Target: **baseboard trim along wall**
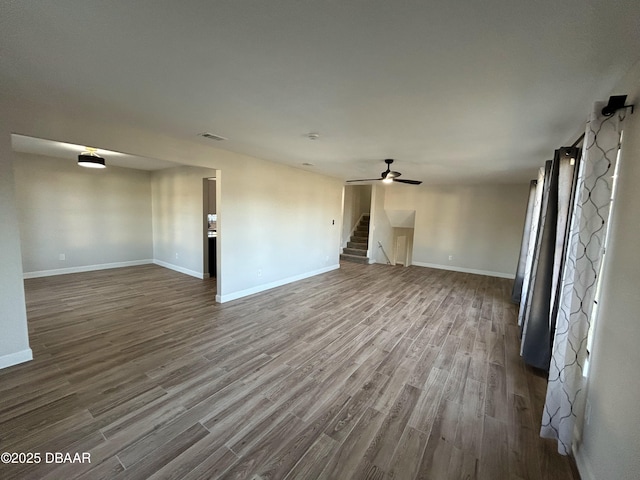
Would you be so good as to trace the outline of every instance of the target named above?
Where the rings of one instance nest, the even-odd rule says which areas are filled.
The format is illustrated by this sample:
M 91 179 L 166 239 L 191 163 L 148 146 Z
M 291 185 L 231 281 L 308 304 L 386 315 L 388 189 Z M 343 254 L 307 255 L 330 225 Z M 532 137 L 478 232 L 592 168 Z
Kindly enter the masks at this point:
M 26 272 L 22 275 L 24 279 L 35 278 L 59 275 L 85 272 L 117 268 L 142 265 L 154 263 L 154 261 L 150 259 L 144 259 L 146 260 L 141 260 L 103 264 L 90 265 L 57 269 L 30 272 Z
M 199 272 L 188 269 L 172 264 L 159 260 L 154 259 L 152 263 L 181 273 L 195 277 L 200 279 L 204 279 L 206 275 L 202 272 Z M 207 273 L 206 277 L 210 276 Z
M 582 448 L 574 448 L 573 454 L 580 477 L 584 480 L 597 480 L 595 474 L 594 476 L 593 471 L 587 457 L 582 454 Z
M 6 355 L 0 356 L 0 369 L 8 368 L 9 367 L 32 360 L 33 358 L 32 350 L 30 348 L 21 351 Z
M 304 279 L 340 268 L 339 264 L 337 264 L 313 271 L 272 282 L 225 295 L 216 295 L 216 302 L 223 303 L 241 298 L 250 295 L 261 292 L 287 284 Z
M 445 265 L 434 264 L 414 261 L 412 265 L 430 268 L 454 271 L 465 273 L 469 273 L 489 276 L 501 278 L 514 279 L 515 275 L 506 273 L 489 271 L 472 269 L 462 267 Z

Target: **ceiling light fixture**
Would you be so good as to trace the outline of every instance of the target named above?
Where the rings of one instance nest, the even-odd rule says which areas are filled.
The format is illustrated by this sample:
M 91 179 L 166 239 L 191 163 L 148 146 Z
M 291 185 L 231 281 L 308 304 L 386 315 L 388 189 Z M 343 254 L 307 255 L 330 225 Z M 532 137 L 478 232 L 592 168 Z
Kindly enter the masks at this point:
M 307 136 L 310 140 L 316 140 L 320 137 L 319 133 L 311 132 L 312 133 L 308 133 Z
M 420 185 L 423 181 L 403 179 L 399 178 L 402 174 L 396 171 L 391 171 L 390 167 L 394 160 L 392 159 L 385 159 L 384 161 L 387 165 L 387 169 L 383 172 L 381 174 L 380 178 L 368 179 L 347 180 L 346 183 L 357 182 L 380 181 L 384 183 L 393 183 L 393 182 L 409 184 L 414 185 Z
M 78 155 L 78 165 L 83 167 L 92 168 L 106 168 L 105 159 L 97 155 L 97 149 L 93 148 L 87 147 L 84 152 Z

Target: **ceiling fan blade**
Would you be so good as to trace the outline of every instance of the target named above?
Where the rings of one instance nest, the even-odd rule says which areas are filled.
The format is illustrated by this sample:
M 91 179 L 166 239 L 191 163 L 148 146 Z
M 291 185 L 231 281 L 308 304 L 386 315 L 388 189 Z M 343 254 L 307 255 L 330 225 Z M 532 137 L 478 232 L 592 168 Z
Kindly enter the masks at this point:
M 381 178 L 378 178 L 374 179 L 364 179 L 350 180 L 346 180 L 347 183 L 354 182 L 374 181 L 378 181 L 383 179 Z
M 382 181 L 386 183 L 392 182 L 396 182 L 414 185 L 420 185 L 422 181 L 413 180 L 409 180 L 399 179 L 402 174 L 397 171 L 393 171 L 389 168 L 394 161 L 393 159 L 385 159 L 384 161 L 387 165 L 387 169 L 381 173 L 381 178 L 373 179 L 369 179 L 347 180 L 346 183 L 355 182 Z
M 393 181 L 394 182 L 404 183 L 414 185 L 420 185 L 422 182 L 423 181 L 411 180 L 394 178 Z

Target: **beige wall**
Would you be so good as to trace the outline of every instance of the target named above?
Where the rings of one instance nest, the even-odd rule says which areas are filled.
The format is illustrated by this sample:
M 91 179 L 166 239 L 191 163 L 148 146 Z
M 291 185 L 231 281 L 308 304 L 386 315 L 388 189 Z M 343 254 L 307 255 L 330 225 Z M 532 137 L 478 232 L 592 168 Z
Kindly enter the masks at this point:
M 207 198 L 207 213 L 215 214 L 217 210 L 216 205 L 216 179 L 208 179 L 206 184 Z
M 388 210 L 415 210 L 415 227 L 413 243 L 412 261 L 414 265 L 434 266 L 508 276 L 514 275 L 518 259 L 528 192 L 528 184 L 511 185 L 410 186 L 406 185 L 386 185 L 384 208 Z M 453 260 L 449 261 L 449 255 L 453 255 Z
M 2 106 L 5 117 L 12 120 L 5 132 L 18 132 L 25 135 L 83 145 L 94 145 L 100 148 L 169 161 L 184 165 L 214 169 L 220 172 L 217 186 L 219 223 L 222 231 L 219 239 L 219 270 L 218 285 L 220 300 L 225 301 L 339 267 L 340 234 L 342 215 L 342 180 L 336 179 L 252 157 L 218 149 L 195 136 L 186 138 L 171 137 L 129 124 L 123 118 L 116 122 L 65 111 L 59 104 L 56 108 L 19 102 L 15 99 L 4 99 Z
M 271 286 L 277 284 L 284 279 L 297 279 L 310 273 L 338 267 L 342 216 L 342 194 L 343 182 L 336 179 L 254 159 L 249 158 L 241 163 L 241 168 L 222 168 L 217 187 L 221 195 L 218 207 L 219 242 L 222 246 L 219 259 L 222 263 L 223 296 L 234 295 L 238 292 L 251 292 L 262 285 Z
M 369 255 L 372 262 L 384 264 L 388 262 L 393 262 L 394 242 L 394 231 L 385 210 L 385 203 L 388 190 L 388 185 L 378 182 L 372 186 L 370 235 L 369 242 Z
M 582 440 L 575 452 L 582 478 L 586 480 L 607 479 L 630 480 L 639 478 L 640 466 L 640 257 L 638 249 L 640 242 L 640 126 L 640 113 L 637 109 L 635 114 L 628 116 L 625 125 L 617 194 L 613 213 L 611 230 L 603 279 L 603 287 L 596 326 L 587 393 L 591 411 L 590 418 L 584 423 Z M 627 104 L 640 105 L 640 62 L 634 68 L 611 94 L 629 94 Z
M 185 273 L 202 278 L 204 270 L 204 233 L 205 223 L 203 179 L 216 176 L 216 171 L 211 169 L 188 167 L 178 167 L 153 172 L 151 176 L 153 221 L 153 257 L 156 262 Z
M 111 166 L 104 170 L 79 168 L 74 159 L 67 160 L 21 153 L 14 153 L 14 171 L 18 214 L 22 246 L 23 269 L 26 276 L 35 276 L 64 273 L 65 269 L 93 268 L 152 261 L 151 200 L 150 172 Z M 65 254 L 65 260 L 58 259 L 60 254 Z
M 359 205 L 358 218 L 363 214 L 370 213 L 371 209 L 371 205 L 372 185 L 363 185 L 358 187 Z
M 29 346 L 25 300 L 22 272 L 20 239 L 15 200 L 13 171 L 12 167 L 13 157 L 10 140 L 10 130 L 3 120 L 7 117 L 3 114 L 0 120 L 0 297 L 0 368 L 30 360 L 32 356 Z

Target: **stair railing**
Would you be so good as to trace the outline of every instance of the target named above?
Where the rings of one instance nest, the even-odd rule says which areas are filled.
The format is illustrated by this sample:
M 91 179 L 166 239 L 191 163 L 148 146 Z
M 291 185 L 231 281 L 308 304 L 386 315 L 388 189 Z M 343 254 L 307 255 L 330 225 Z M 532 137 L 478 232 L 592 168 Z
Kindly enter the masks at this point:
M 378 245 L 380 249 L 381 249 L 387 261 L 387 264 L 390 265 L 391 265 L 391 262 L 388 256 L 385 251 L 383 246 L 380 241 L 378 241 Z

